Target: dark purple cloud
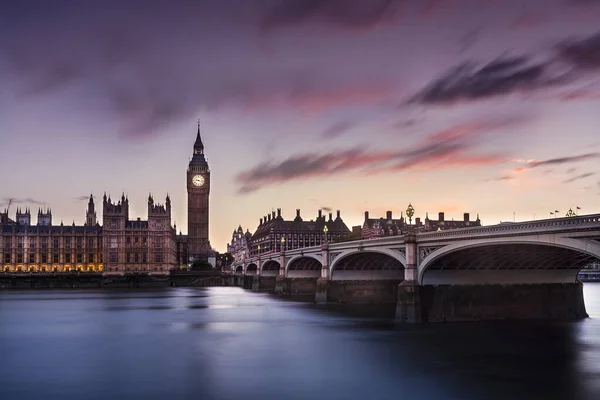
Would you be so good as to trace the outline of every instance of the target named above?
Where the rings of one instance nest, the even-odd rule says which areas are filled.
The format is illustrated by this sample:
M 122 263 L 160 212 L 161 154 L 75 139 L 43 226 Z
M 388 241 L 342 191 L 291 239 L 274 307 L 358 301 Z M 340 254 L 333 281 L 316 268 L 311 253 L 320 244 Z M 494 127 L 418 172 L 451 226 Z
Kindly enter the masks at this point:
M 592 160 L 600 158 L 600 153 L 589 153 L 572 156 L 568 156 L 555 158 L 544 160 L 538 160 L 530 161 L 526 162 L 524 167 L 515 168 L 514 172 L 523 172 L 535 168 L 543 166 L 568 165 L 566 164 L 578 163 L 584 161 Z M 553 170 L 549 170 L 550 172 Z
M 410 101 L 426 104 L 437 104 L 452 103 L 464 100 L 470 101 L 504 95 L 519 91 L 529 91 L 550 85 L 554 81 L 546 76 L 546 68 L 544 64 L 531 62 L 526 56 L 519 57 L 507 57 L 499 58 L 483 66 L 479 67 L 472 63 L 464 63 L 452 69 L 433 82 L 415 95 Z
M 596 70 L 600 69 L 600 32 L 584 38 L 565 40 L 557 45 L 556 50 L 560 58 L 574 66 L 583 70 Z
M 570 183 L 583 179 L 596 175 L 593 173 L 589 172 L 591 173 L 586 173 L 575 176 L 568 179 L 563 182 L 564 183 Z
M 541 166 L 556 165 L 560 165 L 584 161 L 592 159 L 600 158 L 600 153 L 589 153 L 585 154 L 573 156 L 562 157 L 545 160 L 539 161 L 534 161 L 527 163 L 528 167 L 533 168 Z
M 268 30 L 314 22 L 327 24 L 345 29 L 371 29 L 379 25 L 395 20 L 399 14 L 398 6 L 404 2 L 397 0 L 371 0 L 367 1 L 359 0 L 279 0 L 275 5 L 266 10 L 261 25 L 264 30 Z

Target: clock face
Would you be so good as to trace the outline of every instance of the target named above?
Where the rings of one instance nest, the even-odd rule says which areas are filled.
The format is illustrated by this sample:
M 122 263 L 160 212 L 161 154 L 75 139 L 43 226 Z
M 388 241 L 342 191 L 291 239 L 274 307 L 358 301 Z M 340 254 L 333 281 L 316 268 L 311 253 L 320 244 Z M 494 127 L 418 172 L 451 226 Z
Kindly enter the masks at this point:
M 194 185 L 199 187 L 204 185 L 205 181 L 204 177 L 201 175 L 196 175 L 192 178 L 192 182 Z

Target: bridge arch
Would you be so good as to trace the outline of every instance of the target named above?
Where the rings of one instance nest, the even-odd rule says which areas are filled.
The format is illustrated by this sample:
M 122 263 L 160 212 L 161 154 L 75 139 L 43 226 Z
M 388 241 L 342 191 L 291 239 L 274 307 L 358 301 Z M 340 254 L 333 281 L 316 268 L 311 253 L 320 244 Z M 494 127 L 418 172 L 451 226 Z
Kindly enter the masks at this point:
M 307 254 L 305 255 L 300 255 L 292 257 L 287 263 L 286 266 L 285 276 L 291 278 L 313 278 L 318 279 L 321 275 L 322 261 L 320 256 L 312 254 Z
M 258 267 L 256 263 L 251 263 L 247 265 L 245 269 L 245 275 L 256 275 L 257 273 Z
M 278 261 L 274 260 L 267 260 L 262 263 L 261 268 L 261 276 L 275 276 L 279 275 L 280 264 Z
M 382 248 L 373 248 L 375 249 L 357 250 L 347 250 L 336 256 L 330 266 L 330 275 L 332 280 L 404 280 L 404 269 L 406 264 L 406 260 L 404 256 L 398 252 L 390 249 Z
M 235 270 L 235 273 L 243 274 L 244 273 L 244 269 L 242 265 L 238 265 Z
M 576 283 L 578 272 L 586 265 L 600 259 L 600 243 L 592 240 L 567 238 L 554 235 L 531 237 L 522 237 L 475 240 L 450 244 L 433 251 L 418 265 L 419 283 L 424 285 L 435 284 L 519 284 L 542 283 Z

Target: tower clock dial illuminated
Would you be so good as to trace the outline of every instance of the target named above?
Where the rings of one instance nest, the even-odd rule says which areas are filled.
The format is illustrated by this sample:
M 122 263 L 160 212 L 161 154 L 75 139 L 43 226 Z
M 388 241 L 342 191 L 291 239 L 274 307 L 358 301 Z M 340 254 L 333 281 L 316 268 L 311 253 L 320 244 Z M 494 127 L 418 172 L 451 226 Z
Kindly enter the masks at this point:
M 200 187 L 204 185 L 205 181 L 204 177 L 201 175 L 194 175 L 192 179 L 192 183 L 196 186 Z

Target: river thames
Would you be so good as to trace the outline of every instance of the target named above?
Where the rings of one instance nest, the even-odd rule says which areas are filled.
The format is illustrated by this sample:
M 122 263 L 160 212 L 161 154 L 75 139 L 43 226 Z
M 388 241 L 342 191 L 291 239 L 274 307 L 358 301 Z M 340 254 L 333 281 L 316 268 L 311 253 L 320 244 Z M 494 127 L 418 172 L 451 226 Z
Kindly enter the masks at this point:
M 600 284 L 587 283 L 584 290 L 589 319 L 574 323 L 474 323 L 395 326 L 384 313 L 376 318 L 309 303 L 292 302 L 238 288 L 174 289 L 143 291 L 0 291 L 0 399 L 269 399 L 600 399 Z

